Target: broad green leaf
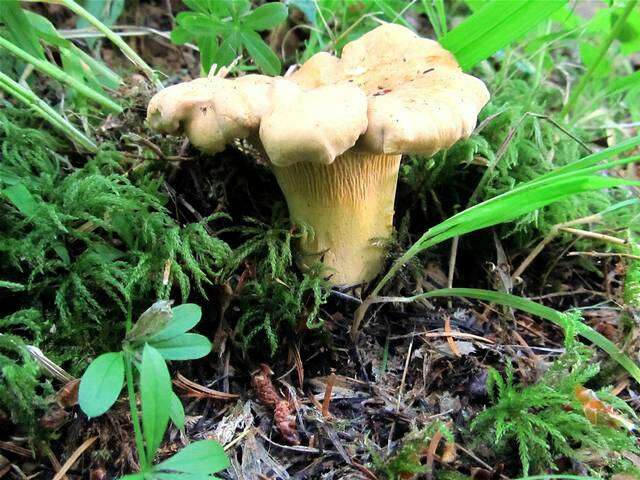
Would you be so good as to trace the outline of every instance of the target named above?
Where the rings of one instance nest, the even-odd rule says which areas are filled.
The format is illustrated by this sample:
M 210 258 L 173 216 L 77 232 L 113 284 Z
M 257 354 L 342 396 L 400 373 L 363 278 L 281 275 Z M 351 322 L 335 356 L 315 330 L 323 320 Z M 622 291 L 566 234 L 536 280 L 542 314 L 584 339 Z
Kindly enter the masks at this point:
M 240 34 L 243 44 L 251 57 L 260 70 L 269 75 L 279 75 L 281 68 L 280 60 L 276 55 L 256 32 L 248 30 L 242 30 Z
M 218 0 L 218 2 L 221 6 L 224 5 L 227 10 L 233 18 L 237 18 L 245 14 L 251 8 L 251 4 L 249 0 Z
M 121 480 L 144 480 L 145 477 L 143 472 L 136 472 L 138 473 L 129 474 L 124 476 L 119 479 Z
M 211 350 L 212 346 L 210 341 L 202 335 L 191 333 L 185 333 L 178 336 L 159 342 L 154 342 L 153 345 L 165 360 L 191 360 L 201 358 L 207 355 Z
M 187 43 L 193 38 L 192 32 L 185 27 L 181 25 L 177 25 L 171 32 L 170 37 L 171 41 L 175 44 L 180 45 Z
M 34 30 L 31 26 L 29 21 L 18 0 L 3 0 L 0 10 L 0 18 L 6 27 L 10 39 L 18 46 L 34 57 L 44 60 L 45 58 L 43 49 Z
M 287 6 L 279 2 L 272 3 L 268 3 L 260 6 L 241 19 L 243 26 L 250 29 L 259 31 L 273 28 L 282 22 L 287 18 L 288 12 Z
M 19 183 L 2 190 L 1 191 L 18 210 L 26 217 L 32 217 L 35 213 L 39 204 L 28 189 L 23 184 Z
M 208 474 L 200 474 L 178 473 L 173 473 L 153 472 L 152 480 L 218 480 L 218 477 L 212 476 Z
M 216 36 L 212 36 L 208 37 L 200 37 L 197 43 L 199 49 L 201 69 L 204 76 L 208 75 L 214 63 L 216 63 L 216 55 L 218 54 L 219 48 L 218 41 Z
M 109 352 L 101 355 L 94 360 L 86 370 L 81 379 L 78 396 L 79 404 L 84 413 L 90 418 L 99 416 L 108 411 L 118 398 L 124 382 L 124 361 L 122 352 Z
M 187 6 L 192 10 L 206 14 L 215 12 L 215 7 L 214 7 L 216 0 L 183 0 L 183 3 Z
M 173 338 L 190 330 L 200 321 L 202 314 L 201 308 L 195 304 L 183 304 L 172 308 L 172 314 L 173 314 L 168 323 L 162 330 L 149 338 L 149 343 L 152 343 L 167 340 Z
M 156 302 L 142 314 L 127 335 L 126 339 L 130 341 L 141 341 L 163 330 L 170 323 L 172 316 L 171 301 L 160 300 Z
M 463 70 L 467 70 L 520 38 L 541 22 L 549 18 L 557 10 L 566 4 L 566 0 L 550 0 L 506 1 L 494 0 L 483 5 L 471 15 L 441 38 L 440 42 L 445 48 L 453 53 Z
M 185 422 L 185 413 L 183 405 L 179 397 L 172 390 L 171 397 L 170 418 L 174 425 L 180 430 L 184 430 Z
M 180 451 L 170 458 L 157 465 L 154 470 L 158 472 L 179 472 L 197 474 L 212 474 L 220 471 L 226 468 L 230 465 L 228 458 L 223 448 L 219 443 L 212 440 L 203 440 L 192 443 Z
M 211 36 L 217 34 L 227 34 L 232 28 L 228 23 L 224 23 L 212 16 L 199 13 L 189 12 L 182 12 L 175 18 L 178 25 L 192 34 L 192 38 L 197 39 L 198 36 Z
M 218 67 L 230 65 L 240 54 L 242 49 L 241 38 L 237 30 L 233 29 L 227 34 L 215 53 L 213 63 L 217 63 Z
M 143 349 L 142 360 L 140 368 L 140 393 L 141 401 L 143 434 L 146 442 L 147 458 L 152 460 L 161 443 L 168 424 L 171 405 L 171 395 L 172 391 L 170 375 L 164 360 L 156 349 L 147 344 Z

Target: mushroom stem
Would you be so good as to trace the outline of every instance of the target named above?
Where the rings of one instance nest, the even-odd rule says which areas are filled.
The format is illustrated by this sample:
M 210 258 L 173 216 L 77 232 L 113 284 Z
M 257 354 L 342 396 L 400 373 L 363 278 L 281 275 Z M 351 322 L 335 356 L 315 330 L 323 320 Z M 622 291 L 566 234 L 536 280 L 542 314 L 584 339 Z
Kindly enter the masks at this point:
M 351 150 L 339 156 L 330 165 L 302 161 L 286 167 L 272 165 L 273 171 L 286 198 L 291 220 L 312 226 L 313 233 L 301 239 L 299 266 L 303 269 L 320 260 L 326 267 L 326 273 L 333 285 L 351 285 L 370 281 L 381 271 L 384 259 L 384 241 L 390 237 L 393 228 L 394 202 L 401 155 L 358 153 Z

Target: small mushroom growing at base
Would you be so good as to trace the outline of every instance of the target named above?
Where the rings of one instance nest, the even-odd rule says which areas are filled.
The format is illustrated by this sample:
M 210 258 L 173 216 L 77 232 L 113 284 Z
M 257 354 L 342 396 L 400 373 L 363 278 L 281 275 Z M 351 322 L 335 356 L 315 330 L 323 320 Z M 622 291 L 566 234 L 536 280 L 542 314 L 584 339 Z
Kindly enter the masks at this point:
M 384 24 L 345 46 L 339 58 L 323 52 L 313 56 L 297 71 L 286 78 L 248 75 L 234 79 L 204 78 L 166 88 L 152 99 L 148 108 L 148 121 L 152 128 L 167 134 L 186 134 L 195 146 L 210 154 L 218 152 L 235 139 L 247 139 L 264 149 L 287 202 L 291 220 L 309 225 L 314 232 L 301 240 L 299 265 L 303 268 L 321 260 L 333 285 L 352 285 L 370 281 L 381 271 L 384 259 L 384 241 L 392 235 L 396 184 L 402 154 L 432 155 L 471 135 L 479 112 L 489 99 L 489 93 L 482 81 L 461 71 L 453 56 L 436 42 L 418 36 L 407 28 L 392 24 Z

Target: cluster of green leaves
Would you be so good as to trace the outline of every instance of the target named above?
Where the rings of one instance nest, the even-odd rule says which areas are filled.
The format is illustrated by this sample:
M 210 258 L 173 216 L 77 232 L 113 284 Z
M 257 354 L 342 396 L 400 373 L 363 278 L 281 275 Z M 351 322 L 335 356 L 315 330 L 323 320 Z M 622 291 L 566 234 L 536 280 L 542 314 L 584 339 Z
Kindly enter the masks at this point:
M 471 426 L 472 430 L 480 434 L 480 438 L 502 450 L 509 449 L 512 441 L 517 444 L 522 468 L 525 475 L 531 470 L 542 473 L 549 468 L 554 468 L 554 463 L 559 456 L 581 459 L 581 450 L 588 449 L 598 452 L 605 458 L 622 451 L 637 451 L 637 438 L 624 427 L 612 425 L 606 422 L 594 422 L 585 415 L 583 405 L 576 396 L 576 391 L 599 373 L 599 364 L 595 363 L 593 352 L 575 339 L 576 332 L 568 329 L 565 338 L 565 352 L 555 361 L 536 383 L 525 385 L 517 384 L 511 363 L 507 363 L 504 376 L 490 368 L 487 384 L 488 392 L 494 404 L 476 417 Z M 633 409 L 606 389 L 596 393 L 600 399 L 627 415 L 635 417 Z
M 176 18 L 177 27 L 171 32 L 171 38 L 174 43 L 183 44 L 193 40 L 197 44 L 200 52 L 201 70 L 208 75 L 213 64 L 227 66 L 246 51 L 259 70 L 270 75 L 278 75 L 282 69 L 280 59 L 262 39 L 259 32 L 274 28 L 288 17 L 288 8 L 281 2 L 266 3 L 252 10 L 250 0 L 185 0 L 185 4 L 193 11 L 179 13 Z
M 320 315 L 320 306 L 327 301 L 329 293 L 329 284 L 322 278 L 320 266 L 316 266 L 298 275 L 293 270 L 292 242 L 304 235 L 313 235 L 308 227 L 300 226 L 294 231 L 288 221 L 283 219 L 275 208 L 273 225 L 268 225 L 253 219 L 248 219 L 250 225 L 242 228 L 242 234 L 249 237 L 236 251 L 238 262 L 249 257 L 258 259 L 255 268 L 255 277 L 244 286 L 239 302 L 242 313 L 235 327 L 234 336 L 245 352 L 258 346 L 259 342 L 265 342 L 273 356 L 286 336 L 301 329 L 316 329 L 324 325 Z
M 412 432 L 406 435 L 397 451 L 385 458 L 375 451 L 371 452 L 372 460 L 372 464 L 376 471 L 383 475 L 383 478 L 390 480 L 400 480 L 408 478 L 414 478 L 422 474 L 430 473 L 428 467 L 423 462 L 429 447 L 431 440 L 436 432 L 440 432 L 443 438 L 448 442 L 453 443 L 454 439 L 453 433 L 440 421 L 439 420 L 420 430 Z
M 141 467 L 140 472 L 122 477 L 129 480 L 163 480 L 191 478 L 196 477 L 209 479 L 215 473 L 226 468 L 230 464 L 221 445 L 211 439 L 192 443 L 173 456 L 155 465 L 153 460 L 161 444 L 170 420 L 180 429 L 184 429 L 185 413 L 179 398 L 172 390 L 170 374 L 166 362 L 170 360 L 193 360 L 207 355 L 211 349 L 211 344 L 205 336 L 188 332 L 201 320 L 201 308 L 193 304 L 183 304 L 171 310 L 171 302 L 159 301 L 143 313 L 134 325 L 127 321 L 127 332 L 121 351 L 105 353 L 96 358 L 89 366 L 82 377 L 79 389 L 79 406 L 90 417 L 96 417 L 108 411 L 118 398 L 126 379 L 137 450 Z M 141 415 L 140 419 L 135 395 L 133 366 L 139 373 L 138 386 Z
M 152 298 L 166 298 L 174 285 L 178 286 L 185 300 L 194 287 L 204 294 L 204 285 L 214 283 L 233 259 L 231 247 L 204 228 L 209 220 L 181 226 L 169 215 L 159 179 L 145 174 L 135 175 L 127 171 L 120 155 L 106 148 L 80 168 L 73 167 L 66 158 L 55 151 L 61 147 L 46 131 L 21 126 L 27 121 L 19 111 L 6 107 L 0 117 L 0 150 L 4 159 L 0 169 L 0 258 L 4 266 L 0 285 L 3 302 L 21 308 L 38 308 L 45 317 L 56 316 L 56 335 L 49 339 L 57 348 L 58 360 L 84 358 L 87 353 L 112 344 L 113 336 L 122 326 L 108 318 L 124 313 L 126 302 Z

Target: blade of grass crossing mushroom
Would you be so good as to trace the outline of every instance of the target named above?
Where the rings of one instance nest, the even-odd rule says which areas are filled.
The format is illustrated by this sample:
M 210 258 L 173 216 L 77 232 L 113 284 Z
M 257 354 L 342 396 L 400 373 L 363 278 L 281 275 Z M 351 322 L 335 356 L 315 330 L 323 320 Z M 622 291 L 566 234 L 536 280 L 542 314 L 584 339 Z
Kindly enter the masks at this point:
M 467 70 L 517 40 L 540 23 L 549 18 L 553 13 L 566 4 L 567 0 L 535 0 L 506 2 L 498 0 L 494 0 L 487 3 L 442 37 L 439 41 L 445 48 L 453 53 L 463 70 Z
M 640 367 L 629 357 L 624 353 L 612 342 L 589 326 L 577 320 L 570 315 L 521 297 L 501 292 L 480 289 L 462 288 L 453 288 L 449 289 L 440 289 L 409 297 L 380 297 L 371 301 L 371 303 L 410 303 L 418 300 L 439 297 L 460 297 L 476 299 L 496 303 L 526 312 L 540 317 L 566 329 L 569 321 L 578 334 L 606 352 L 610 357 L 624 368 L 636 381 L 640 382 Z
M 32 109 L 55 128 L 61 131 L 69 139 L 89 152 L 96 152 L 97 148 L 96 144 L 35 94 L 0 71 L 0 90 L 3 90 Z

